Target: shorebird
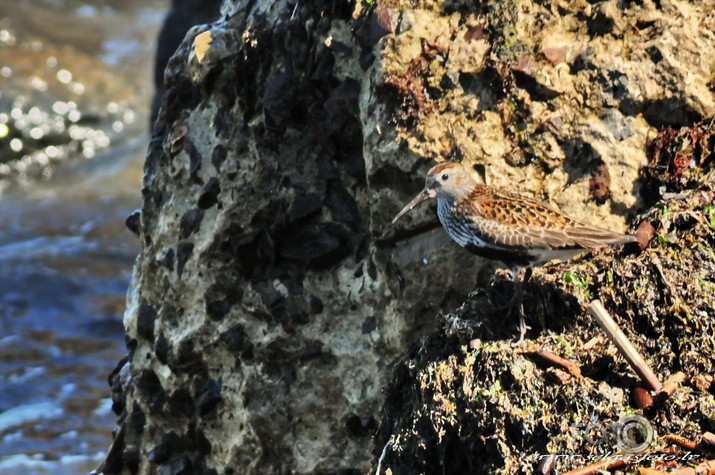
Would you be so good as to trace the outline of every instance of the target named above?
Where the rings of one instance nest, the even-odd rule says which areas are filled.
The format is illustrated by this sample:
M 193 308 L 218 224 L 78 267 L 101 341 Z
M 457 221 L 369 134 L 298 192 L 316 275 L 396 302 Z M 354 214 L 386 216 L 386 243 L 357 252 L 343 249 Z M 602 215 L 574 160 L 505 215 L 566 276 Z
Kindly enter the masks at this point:
M 520 335 L 518 342 L 522 341 L 527 329 L 522 308 L 522 285 L 530 278 L 532 268 L 554 259 L 566 260 L 590 249 L 624 244 L 637 241 L 634 236 L 621 234 L 577 221 L 539 201 L 511 192 L 496 189 L 479 182 L 461 163 L 447 162 L 435 166 L 428 171 L 425 188 L 394 217 L 392 225 L 402 216 L 421 203 L 431 198 L 438 198 L 438 218 L 450 237 L 461 246 L 479 256 L 501 261 L 510 269 L 515 286 L 514 294 L 508 306 L 510 314 L 514 307 L 518 306 Z M 522 268 L 526 269 L 523 281 L 518 280 L 519 273 Z

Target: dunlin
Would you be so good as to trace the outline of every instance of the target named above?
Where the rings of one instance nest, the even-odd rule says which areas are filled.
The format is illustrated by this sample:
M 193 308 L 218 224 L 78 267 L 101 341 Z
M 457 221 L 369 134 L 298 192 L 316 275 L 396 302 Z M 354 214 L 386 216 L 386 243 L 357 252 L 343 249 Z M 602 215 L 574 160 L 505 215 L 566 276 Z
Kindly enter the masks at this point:
M 392 224 L 420 203 L 431 198 L 438 198 L 438 216 L 445 230 L 453 240 L 476 255 L 501 261 L 510 269 L 515 282 L 515 292 L 510 307 L 518 306 L 520 335 L 519 342 L 523 340 L 527 328 L 521 306 L 522 284 L 529 278 L 532 267 L 554 259 L 566 260 L 589 249 L 618 245 L 636 241 L 634 236 L 626 235 L 579 222 L 539 201 L 511 192 L 495 189 L 479 182 L 462 164 L 448 162 L 437 165 L 428 171 L 425 188 L 394 217 Z M 518 275 L 521 268 L 526 268 L 524 280 L 519 282 Z

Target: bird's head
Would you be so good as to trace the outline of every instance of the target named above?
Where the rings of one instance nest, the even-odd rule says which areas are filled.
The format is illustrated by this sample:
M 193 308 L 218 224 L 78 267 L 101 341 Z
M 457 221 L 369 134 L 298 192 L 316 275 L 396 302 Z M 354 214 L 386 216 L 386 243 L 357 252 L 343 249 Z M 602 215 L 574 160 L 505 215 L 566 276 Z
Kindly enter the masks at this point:
M 419 204 L 428 199 L 433 198 L 452 200 L 457 200 L 470 193 L 478 183 L 465 167 L 458 163 L 452 162 L 447 162 L 436 165 L 428 171 L 425 186 L 422 191 L 399 212 L 392 221 L 393 224 L 401 217 Z

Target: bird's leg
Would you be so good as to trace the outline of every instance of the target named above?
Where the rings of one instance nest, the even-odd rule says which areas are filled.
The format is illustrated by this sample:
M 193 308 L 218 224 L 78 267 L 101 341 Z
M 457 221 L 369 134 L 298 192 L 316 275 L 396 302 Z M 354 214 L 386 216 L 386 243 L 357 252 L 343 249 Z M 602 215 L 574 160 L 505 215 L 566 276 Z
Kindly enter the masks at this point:
M 527 267 L 524 273 L 524 277 L 521 281 L 519 278 L 519 269 L 512 269 L 511 274 L 514 280 L 514 294 L 516 311 L 519 313 L 519 338 L 513 345 L 520 345 L 524 340 L 524 336 L 529 328 L 526 324 L 526 320 L 524 320 L 524 286 L 531 276 L 531 267 Z
M 532 271 L 533 272 L 531 267 L 527 267 L 525 270 L 525 272 L 523 280 L 522 279 L 523 284 L 526 284 L 532 275 Z
M 526 326 L 523 305 L 523 299 L 524 285 L 530 278 L 533 270 L 529 267 L 526 268 L 523 279 L 519 279 L 520 268 L 514 267 L 509 270 L 513 280 L 513 293 L 506 305 L 496 306 L 491 309 L 494 311 L 501 311 L 505 310 L 506 314 L 502 324 L 508 320 L 514 312 L 518 313 L 519 319 L 519 339 L 513 344 L 517 345 L 523 342 L 526 332 L 530 327 Z
M 520 269 L 519 267 L 509 268 L 509 272 L 512 278 L 513 284 L 512 294 L 511 295 L 506 303 L 502 305 L 496 305 L 491 308 L 495 311 L 508 310 L 507 315 L 511 314 L 511 312 L 517 304 L 520 304 L 522 296 L 522 288 L 521 284 L 526 282 L 531 277 L 531 268 L 527 268 L 523 281 L 518 280 Z M 499 297 L 503 297 L 503 295 L 499 295 Z
M 519 277 L 519 268 L 511 268 L 512 277 L 514 281 L 514 296 L 512 299 L 512 306 L 508 314 L 515 308 L 519 316 L 519 339 L 513 344 L 518 345 L 523 342 L 526 331 L 530 328 L 526 325 L 523 304 L 523 296 L 524 286 L 531 276 L 532 272 L 531 268 L 527 267 L 524 274 L 524 278 L 520 280 Z
M 490 283 L 490 301 L 491 305 L 489 309 L 494 312 L 501 311 L 511 311 L 515 301 L 515 295 L 513 290 L 509 293 L 503 293 L 495 288 L 495 284 L 498 275 L 503 274 L 503 272 L 500 268 L 494 275 Z M 514 269 L 507 270 L 513 279 L 514 277 Z

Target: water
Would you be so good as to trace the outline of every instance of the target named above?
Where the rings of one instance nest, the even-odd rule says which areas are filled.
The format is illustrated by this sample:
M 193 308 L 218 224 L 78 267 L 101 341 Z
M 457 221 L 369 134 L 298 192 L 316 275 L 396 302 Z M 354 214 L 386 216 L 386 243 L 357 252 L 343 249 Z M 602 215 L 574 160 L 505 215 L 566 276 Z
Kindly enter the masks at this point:
M 157 33 L 169 0 L 0 0 L 0 474 L 85 473 L 96 467 L 110 443 L 114 420 L 106 377 L 125 352 L 121 320 L 132 263 L 139 250 L 138 239 L 124 227 L 124 218 L 140 204 L 141 167 L 146 147 L 153 58 Z

